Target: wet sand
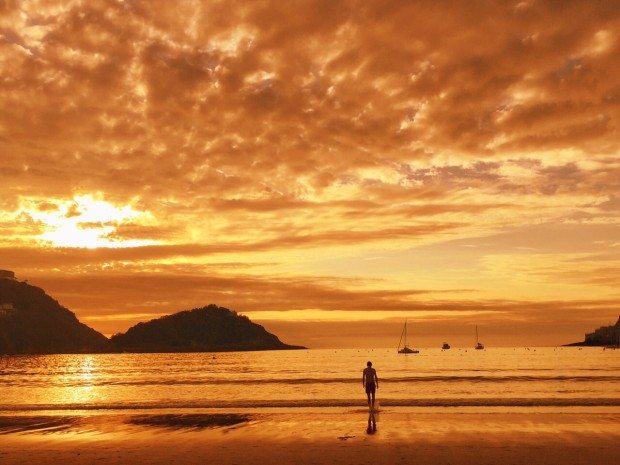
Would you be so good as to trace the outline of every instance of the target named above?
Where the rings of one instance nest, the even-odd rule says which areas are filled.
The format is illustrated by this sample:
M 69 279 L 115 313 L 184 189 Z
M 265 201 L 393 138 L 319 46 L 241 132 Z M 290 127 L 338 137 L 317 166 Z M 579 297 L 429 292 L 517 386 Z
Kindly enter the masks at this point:
M 383 464 L 416 463 L 440 465 L 449 464 L 559 464 L 566 465 L 611 463 L 620 452 L 620 409 L 513 409 L 509 411 L 486 409 L 409 409 L 389 408 L 377 414 L 377 433 L 366 433 L 368 414 L 364 409 L 284 409 L 229 412 L 199 411 L 186 412 L 160 411 L 101 413 L 66 412 L 59 416 L 49 412 L 34 416 L 27 414 L 0 414 L 0 464 L 44 464 L 61 463 L 84 464 L 256 464 Z

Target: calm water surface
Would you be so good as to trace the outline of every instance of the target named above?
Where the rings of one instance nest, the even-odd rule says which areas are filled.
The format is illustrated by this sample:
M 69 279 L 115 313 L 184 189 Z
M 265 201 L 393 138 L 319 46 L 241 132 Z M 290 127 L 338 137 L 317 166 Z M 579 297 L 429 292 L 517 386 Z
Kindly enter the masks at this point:
M 380 379 L 378 397 L 383 405 L 426 406 L 492 405 L 497 406 L 530 405 L 607 405 L 620 406 L 620 350 L 604 350 L 600 348 L 541 348 L 532 349 L 493 348 L 482 351 L 455 349 L 448 350 L 423 349 L 419 355 L 397 355 L 393 349 L 356 350 L 312 350 L 229 353 L 69 355 L 0 357 L 0 410 L 193 408 L 293 406 L 345 406 L 364 405 L 365 397 L 361 383 L 361 373 L 367 360 L 372 360 Z

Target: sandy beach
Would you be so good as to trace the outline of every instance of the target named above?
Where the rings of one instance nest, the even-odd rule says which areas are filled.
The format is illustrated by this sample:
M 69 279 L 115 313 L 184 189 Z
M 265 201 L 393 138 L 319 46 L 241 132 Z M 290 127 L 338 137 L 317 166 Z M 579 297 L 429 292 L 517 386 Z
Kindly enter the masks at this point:
M 14 414 L 0 416 L 1 442 L 0 465 L 25 463 L 40 464 L 64 463 L 81 464 L 201 464 L 208 463 L 231 464 L 397 464 L 401 463 L 458 464 L 604 464 L 620 453 L 620 409 L 600 408 L 495 410 L 491 409 L 407 409 L 389 408 L 377 414 L 377 432 L 369 435 L 366 431 L 367 412 L 363 409 L 283 409 L 218 413 L 212 411 L 113 413 L 83 415 L 78 412 L 60 415 L 44 414 L 35 416 Z

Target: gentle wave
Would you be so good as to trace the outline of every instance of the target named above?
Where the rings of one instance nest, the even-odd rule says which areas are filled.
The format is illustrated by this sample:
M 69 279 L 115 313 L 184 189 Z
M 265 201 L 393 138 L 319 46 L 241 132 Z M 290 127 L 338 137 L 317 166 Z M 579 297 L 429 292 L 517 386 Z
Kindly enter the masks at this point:
M 181 385 L 198 386 L 221 385 L 293 385 L 316 384 L 340 384 L 359 383 L 360 378 L 291 378 L 269 379 L 194 379 L 182 380 L 165 378 L 130 380 L 90 380 L 86 382 L 82 379 L 78 378 L 61 382 L 45 379 L 40 380 L 26 379 L 9 379 L 0 381 L 0 386 L 116 386 Z M 620 382 L 620 376 L 573 376 L 569 375 L 541 376 L 512 375 L 506 376 L 485 376 L 481 375 L 461 376 L 418 376 L 381 378 L 380 383 L 426 383 L 430 382 L 449 383 L 469 382 L 480 383 L 544 382 Z
M 517 368 L 505 369 L 489 369 L 455 368 L 449 370 L 448 374 L 441 374 L 442 370 L 416 370 L 419 375 L 415 378 L 423 378 L 425 372 L 433 373 L 428 378 L 436 377 L 441 378 L 462 376 L 454 373 L 466 372 L 471 373 L 484 373 L 486 374 L 462 375 L 463 376 L 483 376 L 492 377 L 496 373 L 500 374 L 508 371 L 516 373 L 557 372 L 557 368 L 531 368 L 521 369 Z M 0 379 L 17 379 L 21 376 L 27 377 L 21 379 L 29 379 L 33 377 L 79 377 L 85 374 L 83 370 L 71 370 L 53 371 L 25 369 L 0 369 Z M 112 378 L 129 376 L 136 373 L 136 368 L 121 370 L 117 368 L 113 370 L 98 369 L 98 376 Z M 205 373 L 205 368 L 195 369 L 188 368 L 183 370 L 166 368 L 166 373 L 170 375 L 179 375 L 199 377 Z M 617 373 L 620 369 L 620 365 L 608 368 L 579 368 L 578 372 L 592 372 L 601 373 L 601 375 L 589 374 L 593 378 L 606 377 L 605 373 Z M 160 375 L 163 367 L 140 367 L 140 373 L 147 375 Z M 232 371 L 222 370 L 211 370 L 210 374 L 217 376 L 230 374 Z M 298 373 L 300 370 L 281 370 L 274 374 L 278 376 L 288 373 Z M 512 376 L 530 376 L 534 378 L 544 377 L 544 375 L 517 375 Z M 265 372 L 256 371 L 255 376 L 264 376 Z M 575 377 L 583 377 L 579 375 L 571 375 Z M 570 375 L 557 375 L 561 376 L 572 376 Z
M 258 408 L 296 408 L 319 407 L 357 407 L 364 406 L 365 402 L 358 399 L 327 399 L 311 400 L 305 400 L 223 401 L 134 403 L 82 404 L 73 403 L 63 404 L 0 405 L 0 411 L 43 411 L 116 410 L 190 409 Z M 381 399 L 381 407 L 571 407 L 575 406 L 588 407 L 620 407 L 620 398 L 520 398 L 516 399 L 494 398 L 447 398 L 443 399 Z

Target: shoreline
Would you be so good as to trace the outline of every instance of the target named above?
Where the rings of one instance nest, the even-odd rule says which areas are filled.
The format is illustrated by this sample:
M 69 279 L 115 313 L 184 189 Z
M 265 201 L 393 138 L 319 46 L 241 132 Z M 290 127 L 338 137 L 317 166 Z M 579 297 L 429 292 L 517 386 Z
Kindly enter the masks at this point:
M 363 399 L 301 399 L 279 400 L 248 400 L 221 401 L 132 402 L 88 404 L 79 403 L 61 404 L 0 404 L 0 413 L 26 411 L 36 412 L 49 411 L 124 411 L 147 410 L 194 410 L 215 409 L 220 410 L 243 409 L 321 409 L 366 407 Z M 379 405 L 391 408 L 427 408 L 436 409 L 475 408 L 485 409 L 490 408 L 506 409 L 519 408 L 570 408 L 574 407 L 595 408 L 620 408 L 620 397 L 595 398 L 591 397 L 569 398 L 558 397 L 554 398 L 544 397 L 514 398 L 510 399 L 493 397 L 469 398 L 438 398 L 398 399 L 378 399 Z
M 231 407 L 181 407 L 177 406 L 145 408 L 141 407 L 111 408 L 76 408 L 70 409 L 44 408 L 36 409 L 15 407 L 10 409 L 0 408 L 0 418 L 8 416 L 65 416 L 69 415 L 88 416 L 123 415 L 173 413 L 182 414 L 203 413 L 207 414 L 228 413 L 261 414 L 281 413 L 348 414 L 368 413 L 368 408 L 363 402 L 359 402 L 355 405 L 346 406 L 273 406 Z M 400 406 L 387 405 L 378 398 L 375 412 L 408 414 L 413 413 L 445 415 L 450 414 L 470 413 L 479 414 L 528 414 L 537 413 L 554 414 L 599 413 L 620 414 L 620 405 L 587 405 L 555 406 L 544 405 L 536 406 L 505 405 L 493 406 L 473 405 L 445 406 Z

